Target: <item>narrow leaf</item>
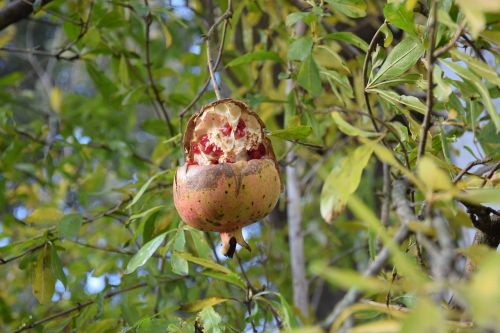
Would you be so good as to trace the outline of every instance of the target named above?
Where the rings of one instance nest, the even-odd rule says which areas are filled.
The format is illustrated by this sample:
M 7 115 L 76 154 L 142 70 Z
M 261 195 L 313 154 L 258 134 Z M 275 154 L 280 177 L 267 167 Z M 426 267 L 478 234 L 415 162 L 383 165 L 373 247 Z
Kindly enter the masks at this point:
M 163 233 L 153 239 L 145 244 L 129 261 L 126 269 L 125 274 L 129 274 L 135 271 L 139 267 L 144 265 L 147 261 L 161 245 L 167 233 Z
M 234 59 L 227 64 L 228 67 L 230 67 L 248 63 L 259 60 L 270 60 L 278 62 L 282 62 L 282 61 L 278 54 L 274 52 L 270 51 L 256 51 L 254 52 L 248 53 Z
M 312 56 L 313 55 L 309 55 L 302 64 L 296 81 L 314 97 L 316 97 L 320 95 L 322 91 L 322 86 L 318 67 Z
M 228 298 L 216 297 L 208 297 L 210 298 L 201 299 L 191 303 L 185 305 L 181 307 L 181 311 L 182 310 L 190 312 L 197 312 L 204 309 L 204 308 L 213 306 L 229 300 Z

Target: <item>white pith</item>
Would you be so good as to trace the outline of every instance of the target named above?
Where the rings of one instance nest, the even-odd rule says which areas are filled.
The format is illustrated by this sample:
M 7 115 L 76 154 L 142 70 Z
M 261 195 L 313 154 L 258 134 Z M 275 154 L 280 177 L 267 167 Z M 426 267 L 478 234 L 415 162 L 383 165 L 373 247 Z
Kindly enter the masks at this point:
M 210 142 L 216 145 L 221 149 L 223 153 L 218 159 L 218 163 L 235 162 L 248 159 L 247 151 L 257 149 L 262 140 L 262 130 L 259 122 L 254 116 L 242 111 L 240 107 L 233 103 L 229 102 L 219 104 L 208 109 L 197 119 L 193 135 L 192 144 L 198 143 L 203 135 L 207 134 Z M 208 165 L 217 158 L 203 152 L 200 145 L 200 154 L 193 154 L 193 158 L 196 163 L 200 165 Z M 245 123 L 245 135 L 240 138 L 235 138 L 235 133 L 240 117 Z M 228 136 L 223 135 L 221 129 L 226 123 L 230 123 L 232 130 Z

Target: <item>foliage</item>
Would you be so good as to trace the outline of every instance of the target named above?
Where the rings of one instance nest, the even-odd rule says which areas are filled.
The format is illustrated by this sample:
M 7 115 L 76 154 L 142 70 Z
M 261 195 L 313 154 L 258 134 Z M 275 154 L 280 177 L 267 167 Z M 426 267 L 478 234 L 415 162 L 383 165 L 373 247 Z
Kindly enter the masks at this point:
M 34 2 L 36 14 L 0 32 L 0 326 L 2 332 L 170 332 L 215 332 L 272 331 L 319 332 L 351 324 L 351 332 L 498 332 L 500 304 L 500 256 L 489 243 L 463 247 L 473 225 L 483 233 L 499 212 L 485 207 L 500 203 L 498 171 L 500 157 L 499 64 L 500 4 L 488 0 L 424 1 L 408 0 L 248 1 L 200 1 L 71 1 Z M 195 230 L 181 222 L 173 207 L 171 186 L 176 166 L 182 164 L 181 132 L 188 116 L 216 96 L 211 88 L 204 91 L 209 77 L 205 40 L 213 44 L 212 53 L 222 52 L 218 74 L 224 95 L 244 100 L 264 119 L 281 165 L 295 168 L 301 183 L 306 269 L 310 291 L 309 312 L 304 314 L 294 307 L 285 192 L 276 210 L 262 222 L 247 228 L 252 252 L 240 251 L 234 261 L 219 257 L 216 235 Z M 465 159 L 478 160 L 465 171 L 456 164 Z M 355 296 L 342 309 L 340 300 L 346 291 Z M 390 262 L 378 261 L 384 253 L 390 253 Z M 291 150 L 296 159 L 285 160 Z

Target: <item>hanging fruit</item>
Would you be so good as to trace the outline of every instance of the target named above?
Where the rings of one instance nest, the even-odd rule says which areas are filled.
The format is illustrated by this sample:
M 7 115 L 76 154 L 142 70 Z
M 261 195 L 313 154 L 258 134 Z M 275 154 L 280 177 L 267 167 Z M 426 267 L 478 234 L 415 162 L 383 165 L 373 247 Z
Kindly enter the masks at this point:
M 204 107 L 189 119 L 183 141 L 186 163 L 177 169 L 173 187 L 175 206 L 181 217 L 188 225 L 201 230 L 221 232 L 222 254 L 232 258 L 237 243 L 250 250 L 242 235 L 242 228 L 263 218 L 272 211 L 278 200 L 282 187 L 278 167 L 270 140 L 264 134 L 264 124 L 257 114 L 251 111 L 245 103 L 231 99 L 221 99 Z

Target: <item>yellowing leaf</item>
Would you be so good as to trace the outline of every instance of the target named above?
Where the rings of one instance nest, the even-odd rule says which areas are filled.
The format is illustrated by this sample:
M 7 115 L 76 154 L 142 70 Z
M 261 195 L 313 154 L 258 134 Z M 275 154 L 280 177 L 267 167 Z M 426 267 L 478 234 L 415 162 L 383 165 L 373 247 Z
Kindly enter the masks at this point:
M 462 287 L 462 292 L 469 304 L 469 309 L 475 321 L 480 325 L 486 325 L 490 327 L 500 327 L 500 318 L 498 315 L 498 310 L 500 307 L 500 289 L 498 286 L 500 279 L 500 255 L 490 250 L 489 255 L 481 261 L 477 271 L 473 276 L 470 283 Z
M 339 113 L 335 112 L 334 111 L 331 115 L 339 130 L 348 135 L 351 136 L 372 137 L 379 136 L 379 134 L 374 132 L 371 132 L 359 129 L 353 126 L 342 118 L 342 117 Z
M 30 223 L 53 223 L 57 222 L 62 218 L 63 214 L 60 210 L 55 207 L 49 207 L 42 207 L 35 209 L 31 215 L 27 218 L 27 222 Z
M 417 172 L 419 177 L 423 182 L 429 190 L 434 190 L 432 191 L 441 190 L 451 190 L 452 186 L 449 175 L 439 168 L 434 162 L 431 158 L 424 156 L 420 160 L 417 166 Z
M 1 32 L 0 33 L 0 47 L 2 47 L 4 46 L 11 41 L 14 36 L 15 36 L 16 30 L 15 26 L 9 26 Z
M 368 162 L 373 152 L 374 146 L 374 142 L 369 142 L 358 147 L 335 168 L 331 171 L 326 180 L 322 189 L 320 207 L 322 217 L 329 223 L 334 218 L 344 210 L 346 203 L 351 194 L 355 192 L 359 185 L 362 173 Z
M 62 95 L 61 90 L 57 87 L 53 87 L 50 92 L 50 105 L 53 111 L 57 113 L 59 113 L 61 111 L 62 99 Z
M 172 36 L 167 26 L 163 21 L 164 20 L 160 20 L 160 24 L 164 35 L 165 41 L 165 47 L 168 48 L 172 45 Z
M 197 312 L 207 307 L 210 307 L 229 300 L 230 299 L 218 297 L 210 297 L 205 299 L 201 299 L 181 307 L 182 310 L 190 312 Z
M 394 333 L 401 332 L 401 325 L 398 321 L 394 320 L 380 320 L 378 321 L 369 323 L 356 326 L 349 330 L 349 333 L 378 333 L 382 332 L 387 333 Z
M 445 324 L 439 307 L 429 300 L 425 298 L 420 298 L 412 312 L 405 320 L 401 329 L 401 332 L 414 333 L 425 333 L 429 332 L 444 333 L 449 331 Z
M 32 273 L 32 290 L 34 295 L 41 304 L 46 303 L 50 301 L 54 292 L 55 284 L 55 278 L 53 275 L 51 267 L 51 257 L 48 243 L 43 248 L 39 253 L 38 258 L 34 266 Z

